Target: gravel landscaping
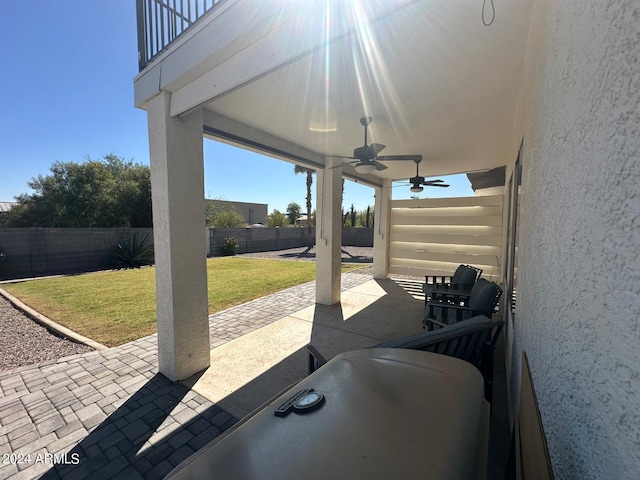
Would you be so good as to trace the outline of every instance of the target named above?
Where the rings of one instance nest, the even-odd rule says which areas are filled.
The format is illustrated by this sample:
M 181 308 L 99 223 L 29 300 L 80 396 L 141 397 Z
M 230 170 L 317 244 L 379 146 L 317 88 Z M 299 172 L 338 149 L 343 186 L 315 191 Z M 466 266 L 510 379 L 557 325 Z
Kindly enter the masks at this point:
M 6 370 L 76 354 L 89 352 L 93 349 L 85 345 L 76 343 L 58 336 L 38 324 L 12 306 L 5 298 L 0 296 L 0 371 Z

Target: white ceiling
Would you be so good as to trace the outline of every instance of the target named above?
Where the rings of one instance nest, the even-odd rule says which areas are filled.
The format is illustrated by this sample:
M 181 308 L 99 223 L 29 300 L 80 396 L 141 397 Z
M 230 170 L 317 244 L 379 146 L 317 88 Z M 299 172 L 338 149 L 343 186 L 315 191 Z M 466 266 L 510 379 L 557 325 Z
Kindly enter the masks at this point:
M 496 3 L 496 19 L 489 27 L 482 24 L 482 0 L 423 0 L 415 2 L 381 18 L 368 18 L 365 2 L 350 11 L 358 17 L 359 27 L 327 45 L 207 103 L 204 108 L 261 132 L 324 156 L 351 155 L 354 148 L 363 145 L 363 128 L 358 120 L 365 115 L 373 118 L 368 141 L 387 145 L 380 155 L 421 154 L 424 158 L 420 166 L 420 174 L 426 176 L 450 174 L 491 168 L 511 162 L 507 149 L 520 87 L 531 5 L 529 0 L 518 0 Z M 314 107 L 323 106 L 326 101 L 337 117 L 337 130 L 332 132 L 316 132 L 309 129 Z M 415 175 L 415 163 L 409 162 L 388 162 L 389 169 L 375 173 L 380 178 L 401 179 Z M 484 16 L 491 16 L 490 1 Z M 296 34 L 304 34 L 303 27 Z

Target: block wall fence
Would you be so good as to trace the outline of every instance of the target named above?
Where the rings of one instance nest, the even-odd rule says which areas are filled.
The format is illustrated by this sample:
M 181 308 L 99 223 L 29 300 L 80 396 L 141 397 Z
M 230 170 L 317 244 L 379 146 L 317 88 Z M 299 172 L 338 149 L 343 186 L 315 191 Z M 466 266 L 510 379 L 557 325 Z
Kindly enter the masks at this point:
M 64 274 L 71 274 L 103 270 L 113 268 L 112 249 L 123 239 L 127 239 L 136 231 L 149 236 L 149 240 L 153 242 L 153 230 L 148 228 L 0 228 L 0 251 L 4 252 L 4 261 L 0 263 L 0 280 L 16 279 Z M 220 247 L 226 237 L 233 237 L 240 244 L 239 253 L 247 253 L 303 247 L 308 245 L 306 228 L 253 228 L 219 229 L 209 228 L 202 232 L 207 235 L 207 256 L 220 256 Z M 343 228 L 343 245 L 352 246 L 373 246 L 373 230 L 364 228 Z M 315 230 L 312 230 L 312 240 L 315 240 Z

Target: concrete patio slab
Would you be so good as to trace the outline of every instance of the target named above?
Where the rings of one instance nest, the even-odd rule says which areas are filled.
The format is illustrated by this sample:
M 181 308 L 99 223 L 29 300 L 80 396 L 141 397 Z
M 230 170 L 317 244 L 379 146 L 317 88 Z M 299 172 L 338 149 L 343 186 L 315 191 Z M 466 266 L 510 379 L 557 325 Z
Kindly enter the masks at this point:
M 390 339 L 417 333 L 421 330 L 422 326 L 421 320 L 424 313 L 424 306 L 423 299 L 416 298 L 392 280 L 371 280 L 343 292 L 341 303 L 333 306 L 319 305 L 312 305 L 292 314 L 293 317 L 315 323 L 314 325 L 327 327 L 368 337 L 377 340 L 377 343 Z
M 225 409 L 238 418 L 244 417 L 260 406 L 271 397 L 288 386 L 302 379 L 306 374 L 305 356 L 299 354 L 310 341 L 312 325 L 308 322 L 291 317 L 285 317 L 277 321 L 225 344 L 211 351 L 211 366 L 206 371 L 183 382 L 184 385 Z M 249 384 L 257 378 L 266 374 L 273 368 L 278 368 L 278 375 L 261 388 L 248 388 Z M 244 388 L 242 395 L 235 394 Z M 296 357 L 291 361 L 292 356 Z
M 269 399 L 307 375 L 307 344 L 311 343 L 329 359 L 341 352 L 373 346 L 385 340 L 415 333 L 421 330 L 421 316 L 424 308 L 422 299 L 414 298 L 392 280 L 369 280 L 342 292 L 341 304 L 330 306 L 313 304 L 259 329 L 246 334 L 211 351 L 211 366 L 206 370 L 182 383 L 238 418 L 246 416 Z

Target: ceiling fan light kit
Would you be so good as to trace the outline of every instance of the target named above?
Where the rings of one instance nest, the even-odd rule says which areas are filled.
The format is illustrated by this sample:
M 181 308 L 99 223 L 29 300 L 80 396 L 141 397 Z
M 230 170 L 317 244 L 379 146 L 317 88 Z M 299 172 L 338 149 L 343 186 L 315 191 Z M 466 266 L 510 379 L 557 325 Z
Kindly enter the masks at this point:
M 377 166 L 372 163 L 361 163 L 363 162 L 356 164 L 354 168 L 355 168 L 356 172 L 360 173 L 361 174 L 370 174 L 376 171 L 376 167 Z

